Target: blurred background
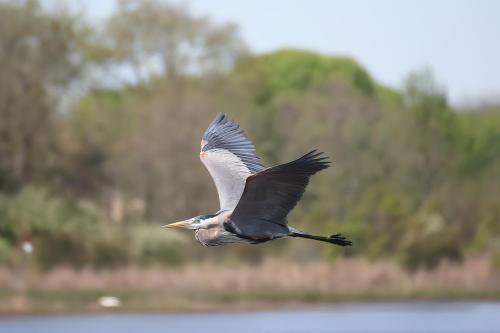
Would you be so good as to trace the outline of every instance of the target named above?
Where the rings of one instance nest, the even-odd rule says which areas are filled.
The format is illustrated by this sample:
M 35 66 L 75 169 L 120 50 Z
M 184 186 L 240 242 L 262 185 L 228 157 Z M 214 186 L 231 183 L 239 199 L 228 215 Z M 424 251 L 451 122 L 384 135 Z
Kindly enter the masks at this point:
M 62 1 L 0 1 L 0 313 L 50 313 L 99 311 L 110 304 L 129 311 L 151 311 L 215 309 L 256 309 L 302 303 L 360 300 L 499 299 L 500 295 L 500 39 L 499 4 L 492 1 L 399 2 L 263 1 L 234 2 L 220 1 Z M 218 248 L 202 248 L 190 232 L 161 230 L 159 225 L 218 210 L 215 186 L 198 158 L 200 137 L 210 121 L 222 110 L 244 128 L 267 165 L 283 163 L 317 147 L 332 158 L 334 166 L 314 177 L 303 200 L 289 217 L 291 225 L 318 234 L 344 233 L 355 244 L 348 249 L 298 239 L 277 241 L 256 246 L 240 245 Z

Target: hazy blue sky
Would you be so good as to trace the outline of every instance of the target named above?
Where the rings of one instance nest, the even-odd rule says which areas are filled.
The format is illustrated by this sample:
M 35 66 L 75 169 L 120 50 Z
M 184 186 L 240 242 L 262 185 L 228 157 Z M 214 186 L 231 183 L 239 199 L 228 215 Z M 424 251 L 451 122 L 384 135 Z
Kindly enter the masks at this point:
M 187 1 L 194 13 L 207 15 L 218 21 L 232 21 L 239 25 L 241 34 L 254 52 L 259 53 L 286 47 L 304 48 L 334 55 L 340 54 L 352 56 L 364 65 L 377 80 L 393 86 L 400 86 L 405 75 L 411 70 L 427 65 L 431 66 L 437 77 L 447 88 L 452 102 L 474 102 L 483 97 L 500 101 L 500 1 L 446 0 L 405 1 L 401 0 L 367 1 L 289 0 L 249 0 L 245 1 L 215 0 L 192 0 Z M 108 15 L 114 8 L 115 0 L 80 0 L 90 17 L 98 19 Z

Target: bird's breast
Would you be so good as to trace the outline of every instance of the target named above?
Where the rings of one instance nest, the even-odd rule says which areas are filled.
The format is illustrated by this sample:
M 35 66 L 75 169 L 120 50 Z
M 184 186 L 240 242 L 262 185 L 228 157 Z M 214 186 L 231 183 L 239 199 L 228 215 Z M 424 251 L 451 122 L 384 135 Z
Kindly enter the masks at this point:
M 195 231 L 195 239 L 205 246 L 215 246 L 245 241 L 239 237 L 224 230 L 220 225 L 216 227 L 207 229 L 200 229 Z
M 220 228 L 217 228 L 213 227 L 215 228 L 205 229 L 200 229 L 195 231 L 195 237 L 202 245 L 207 246 L 212 246 L 219 245 L 218 241 L 220 237 Z

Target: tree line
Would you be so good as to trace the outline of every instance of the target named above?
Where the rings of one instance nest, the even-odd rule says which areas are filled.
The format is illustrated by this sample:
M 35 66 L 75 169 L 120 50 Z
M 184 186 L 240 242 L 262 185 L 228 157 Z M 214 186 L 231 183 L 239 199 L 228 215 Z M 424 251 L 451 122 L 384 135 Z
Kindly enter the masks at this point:
M 425 68 L 408 74 L 403 87 L 391 88 L 378 82 L 352 58 L 329 56 L 303 50 L 288 49 L 255 56 L 238 33 L 238 26 L 195 15 L 185 6 L 154 0 L 120 1 L 114 13 L 97 26 L 69 9 L 47 11 L 38 1 L 0 2 L 0 250 L 0 265 L 15 267 L 21 259 L 20 242 L 27 237 L 34 242 L 33 265 L 43 270 L 59 265 L 107 267 L 130 264 L 176 264 L 213 257 L 251 261 L 260 259 L 264 253 L 285 258 L 334 260 L 337 255 L 391 258 L 411 269 L 436 266 L 442 259 L 460 260 L 467 256 L 488 254 L 499 263 L 500 209 L 500 105 L 486 105 L 470 110 L 457 110 L 448 104 L 445 90 L 434 78 L 431 70 Z M 204 252 L 191 242 L 191 234 L 158 232 L 158 224 L 217 210 L 217 197 L 212 181 L 198 159 L 199 140 L 209 121 L 222 110 L 244 127 L 267 166 L 288 161 L 314 148 L 327 152 L 334 166 L 314 177 L 305 198 L 289 218 L 292 224 L 316 233 L 343 232 L 355 241 L 355 246 L 342 252 L 327 246 L 304 242 L 280 242 L 259 247 L 236 246 L 230 251 Z

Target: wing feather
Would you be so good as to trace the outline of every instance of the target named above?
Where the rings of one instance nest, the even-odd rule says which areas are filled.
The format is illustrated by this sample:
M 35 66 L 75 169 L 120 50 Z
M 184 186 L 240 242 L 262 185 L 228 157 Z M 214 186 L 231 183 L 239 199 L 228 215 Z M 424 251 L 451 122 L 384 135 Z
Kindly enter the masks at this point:
M 200 156 L 201 160 L 208 170 L 214 181 L 218 192 L 221 210 L 232 210 L 238 202 L 244 190 L 246 179 L 251 175 L 264 169 L 262 162 L 256 153 L 254 144 L 248 139 L 243 130 L 223 113 L 219 113 L 206 130 L 203 137 Z
M 264 169 L 264 165 L 256 153 L 255 146 L 238 124 L 229 119 L 225 114 L 221 112 L 215 118 L 204 133 L 203 139 L 205 143 L 202 148 L 202 151 L 208 151 L 214 149 L 222 149 L 230 151 L 238 157 L 249 170 L 252 174 L 260 171 Z
M 245 188 L 240 200 L 231 215 L 231 221 L 238 233 L 252 237 L 257 237 L 269 234 L 269 228 L 276 228 L 276 224 L 283 226 L 287 225 L 286 218 L 288 214 L 296 205 L 304 193 L 310 177 L 319 171 L 329 167 L 330 162 L 327 157 L 323 157 L 321 152 L 317 152 L 314 150 L 294 161 L 266 169 L 247 178 Z

